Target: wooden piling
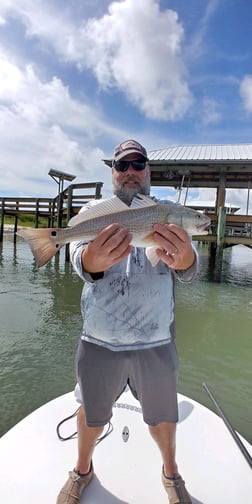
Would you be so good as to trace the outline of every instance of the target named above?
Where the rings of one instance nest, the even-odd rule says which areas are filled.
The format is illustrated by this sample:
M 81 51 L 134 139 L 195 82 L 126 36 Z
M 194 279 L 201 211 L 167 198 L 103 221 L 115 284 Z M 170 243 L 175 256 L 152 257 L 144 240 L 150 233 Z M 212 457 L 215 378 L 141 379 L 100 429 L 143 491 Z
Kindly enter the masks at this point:
M 5 202 L 4 198 L 1 198 L 1 217 L 0 234 L 0 242 L 4 241 L 3 240 L 4 226 L 4 214 Z

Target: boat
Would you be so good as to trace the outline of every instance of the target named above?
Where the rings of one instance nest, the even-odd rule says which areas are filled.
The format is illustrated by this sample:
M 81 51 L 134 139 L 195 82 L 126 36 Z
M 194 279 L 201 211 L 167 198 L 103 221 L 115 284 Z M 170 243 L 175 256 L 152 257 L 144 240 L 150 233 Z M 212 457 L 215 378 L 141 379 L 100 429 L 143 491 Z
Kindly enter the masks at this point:
M 77 448 L 77 437 L 72 435 L 76 429 L 76 417 L 71 415 L 77 410 L 76 393 L 72 391 L 58 397 L 35 410 L 7 432 L 0 440 L 0 488 L 1 502 L 5 504 L 55 504 L 59 492 L 76 460 Z M 94 477 L 82 496 L 79 504 L 168 504 L 168 498 L 161 482 L 161 459 L 159 451 L 150 436 L 146 425 L 143 421 L 139 403 L 127 389 L 114 405 L 112 421 L 105 429 L 105 436 L 96 447 L 93 459 L 95 473 Z M 251 468 L 221 418 L 203 405 L 184 395 L 178 393 L 179 411 L 179 419 L 177 431 L 177 459 L 180 470 L 192 499 L 192 504 L 234 504 L 245 502 L 251 502 L 252 488 Z M 250 458 L 252 447 L 243 437 L 238 435 Z M 64 441 L 58 437 L 57 431 L 61 438 L 71 438 Z M 66 422 L 61 423 L 63 419 L 69 418 Z

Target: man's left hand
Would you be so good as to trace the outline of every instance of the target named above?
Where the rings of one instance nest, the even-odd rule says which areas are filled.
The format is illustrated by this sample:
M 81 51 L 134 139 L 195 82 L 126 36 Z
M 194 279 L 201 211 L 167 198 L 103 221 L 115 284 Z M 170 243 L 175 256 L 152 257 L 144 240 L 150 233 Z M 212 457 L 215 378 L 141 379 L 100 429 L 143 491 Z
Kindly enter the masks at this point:
M 161 260 L 171 268 L 175 270 L 185 270 L 191 267 L 195 260 L 195 254 L 190 238 L 185 230 L 174 224 L 154 224 L 154 239 L 160 248 L 157 250 L 157 254 Z

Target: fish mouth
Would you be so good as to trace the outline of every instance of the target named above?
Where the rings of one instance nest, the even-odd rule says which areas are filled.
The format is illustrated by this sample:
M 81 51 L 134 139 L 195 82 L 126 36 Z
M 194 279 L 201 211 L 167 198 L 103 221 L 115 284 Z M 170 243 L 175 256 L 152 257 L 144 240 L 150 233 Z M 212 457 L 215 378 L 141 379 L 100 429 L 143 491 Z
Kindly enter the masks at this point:
M 203 224 L 199 224 L 196 226 L 197 230 L 200 234 L 208 234 L 208 229 L 210 225 L 210 223 L 205 223 Z

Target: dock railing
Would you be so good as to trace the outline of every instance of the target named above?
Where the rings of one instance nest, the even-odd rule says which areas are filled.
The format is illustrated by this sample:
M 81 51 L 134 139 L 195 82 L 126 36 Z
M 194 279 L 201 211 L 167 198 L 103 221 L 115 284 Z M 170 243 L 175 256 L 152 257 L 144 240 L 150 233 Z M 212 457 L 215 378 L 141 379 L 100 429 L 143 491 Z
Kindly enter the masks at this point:
M 61 227 L 63 220 L 67 221 L 79 211 L 84 204 L 93 199 L 100 199 L 102 196 L 101 191 L 103 184 L 102 182 L 92 182 L 88 183 L 72 184 L 54 198 L 7 197 L 0 197 L 0 241 L 3 240 L 5 217 L 13 217 L 14 221 L 13 231 L 14 233 L 14 241 L 16 238 L 16 233 L 18 226 L 18 222 L 22 222 L 26 215 L 32 215 L 34 218 L 34 228 L 39 227 L 39 219 L 44 217 L 47 227 Z

